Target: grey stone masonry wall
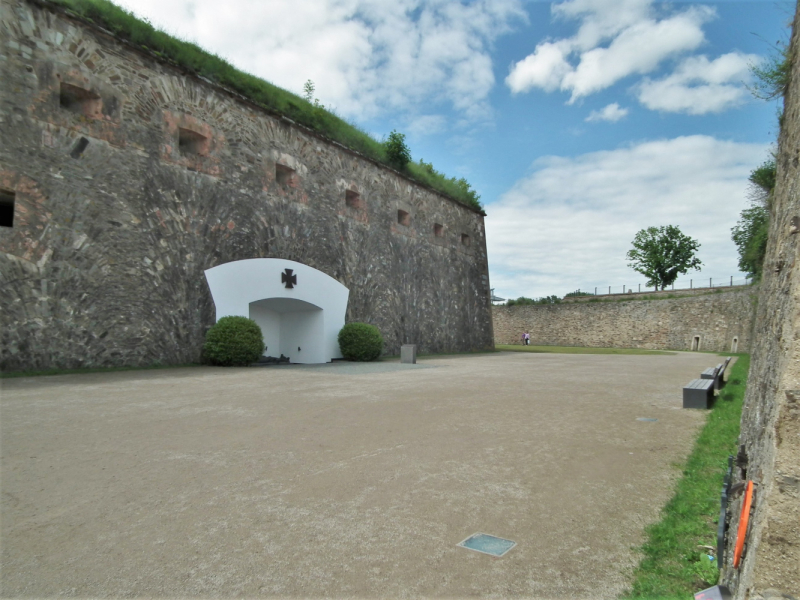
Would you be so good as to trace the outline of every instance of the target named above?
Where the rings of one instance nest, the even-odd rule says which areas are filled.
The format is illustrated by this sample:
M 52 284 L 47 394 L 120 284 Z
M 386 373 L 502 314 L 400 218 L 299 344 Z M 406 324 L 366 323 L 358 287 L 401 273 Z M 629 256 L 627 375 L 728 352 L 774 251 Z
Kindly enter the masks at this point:
M 683 288 L 676 290 L 669 289 L 656 291 L 643 291 L 639 292 L 632 290 L 625 293 L 607 294 L 603 293 L 603 289 L 599 288 L 597 296 L 573 296 L 561 298 L 562 302 L 587 302 L 595 298 L 602 300 L 629 300 L 633 298 L 662 298 L 704 295 L 717 291 L 733 291 L 746 286 L 724 286 L 692 288 Z
M 757 486 L 743 563 L 736 570 L 731 563 L 741 509 L 741 496 L 729 506 L 730 524 L 723 580 L 734 590 L 736 600 L 764 600 L 768 598 L 800 598 L 800 260 L 800 115 L 800 12 L 796 12 L 789 54 L 792 58 L 791 83 L 784 101 L 784 110 L 778 150 L 776 186 L 771 211 L 769 236 L 755 323 L 751 363 L 741 422 L 740 450 L 734 481 L 753 480 Z
M 462 351 L 492 347 L 491 310 L 483 215 L 288 121 L 265 112 L 232 93 L 176 69 L 90 25 L 72 19 L 46 3 L 0 0 L 0 203 L 13 205 L 13 222 L 0 227 L 0 301 L 2 308 L 0 367 L 5 370 L 83 366 L 169 364 L 196 361 L 215 313 L 203 270 L 226 262 L 257 257 L 277 257 L 298 261 L 327 273 L 351 289 L 346 320 L 374 323 L 384 335 L 386 353 L 398 354 L 402 343 L 416 343 L 421 352 Z
M 756 288 L 749 287 L 724 292 L 670 299 L 567 303 L 541 305 L 493 306 L 495 344 L 521 344 L 521 333 L 528 331 L 531 336 L 531 344 L 595 347 L 617 347 L 659 349 L 692 350 L 695 337 L 699 337 L 699 350 L 730 352 L 735 344 L 739 353 L 748 351 L 750 344 L 750 332 L 754 309 Z

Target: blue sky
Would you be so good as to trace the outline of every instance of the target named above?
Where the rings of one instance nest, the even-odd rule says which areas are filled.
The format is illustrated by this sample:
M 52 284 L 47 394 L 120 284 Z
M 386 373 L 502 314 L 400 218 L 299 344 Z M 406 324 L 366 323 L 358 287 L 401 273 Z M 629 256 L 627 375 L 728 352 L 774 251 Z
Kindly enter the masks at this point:
M 465 177 L 480 194 L 485 207 L 491 283 L 497 295 L 508 298 L 560 295 L 578 289 L 637 287 L 645 278 L 628 267 L 625 255 L 637 230 L 672 223 L 701 243 L 702 272 L 689 272 L 680 281 L 743 279 L 729 231 L 748 202 L 748 174 L 767 159 L 777 136 L 777 104 L 753 99 L 745 87 L 750 81 L 749 67 L 774 53 L 776 43 L 787 41 L 796 3 L 782 0 L 660 3 L 647 0 L 567 0 L 562 2 L 395 0 L 229 0 L 223 5 L 214 0 L 125 0 L 118 3 L 164 29 L 220 55 L 238 67 L 298 93 L 310 78 L 321 102 L 380 139 L 394 129 L 405 133 L 415 161 L 421 158 L 449 176 Z

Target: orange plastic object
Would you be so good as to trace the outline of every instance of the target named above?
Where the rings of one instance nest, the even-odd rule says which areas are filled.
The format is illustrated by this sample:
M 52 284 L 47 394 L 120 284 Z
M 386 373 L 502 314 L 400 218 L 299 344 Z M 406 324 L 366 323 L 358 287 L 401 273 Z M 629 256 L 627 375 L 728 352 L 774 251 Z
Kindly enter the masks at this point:
M 753 493 L 753 489 L 754 485 L 752 480 L 747 482 L 745 494 L 738 526 L 736 542 L 733 563 L 733 568 L 738 568 L 740 561 L 748 526 Z

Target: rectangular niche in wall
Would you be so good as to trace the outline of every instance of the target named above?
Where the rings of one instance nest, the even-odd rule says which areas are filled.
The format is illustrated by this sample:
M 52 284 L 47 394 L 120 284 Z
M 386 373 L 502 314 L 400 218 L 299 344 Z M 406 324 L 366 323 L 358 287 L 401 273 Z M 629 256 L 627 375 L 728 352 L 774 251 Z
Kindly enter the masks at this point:
M 5 227 L 13 227 L 15 203 L 15 192 L 10 190 L 0 189 L 0 226 Z
M 287 186 L 292 184 L 293 178 L 295 174 L 295 170 L 287 166 L 280 164 L 276 164 L 276 180 L 279 185 Z
M 60 87 L 59 102 L 61 108 L 71 112 L 89 117 L 95 117 L 100 115 L 102 111 L 102 100 L 98 94 L 90 90 L 84 89 L 74 85 L 61 82 Z
M 443 225 L 436 223 L 435 223 L 433 227 L 434 236 L 438 238 L 444 237 L 444 229 Z
M 407 211 L 401 210 L 397 210 L 397 222 L 402 225 L 408 227 L 411 223 L 411 215 Z
M 197 132 L 183 128 L 179 128 L 178 132 L 178 144 L 180 153 L 187 156 L 196 155 L 203 156 L 208 153 L 209 138 Z
M 347 189 L 345 193 L 345 198 L 346 206 L 356 209 L 363 209 L 363 202 L 359 193 L 355 191 Z
M 464 246 L 469 247 L 471 242 L 470 237 L 469 235 L 465 234 L 461 234 L 461 244 Z
M 699 351 L 700 349 L 701 337 L 697 335 L 693 337 L 691 350 L 694 351 Z

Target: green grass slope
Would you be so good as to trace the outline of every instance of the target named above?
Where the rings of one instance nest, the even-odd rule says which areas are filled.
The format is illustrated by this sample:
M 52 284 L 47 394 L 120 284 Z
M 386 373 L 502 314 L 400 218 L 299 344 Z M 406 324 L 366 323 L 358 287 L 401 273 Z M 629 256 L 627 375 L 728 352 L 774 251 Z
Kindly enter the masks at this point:
M 268 111 L 282 115 L 348 148 L 385 165 L 389 164 L 384 146 L 367 133 L 329 111 L 271 83 L 237 69 L 220 57 L 206 51 L 195 44 L 178 39 L 160 30 L 107 0 L 37 0 L 42 5 L 59 7 L 78 19 L 98 25 L 115 36 L 166 61 L 237 93 Z M 431 165 L 421 162 L 411 163 L 401 171 L 404 175 L 479 212 L 483 212 L 478 195 L 464 179 L 448 178 L 434 169 Z
M 736 453 L 742 407 L 750 361 L 749 355 L 739 354 L 730 374 L 728 382 L 717 399 L 685 465 L 673 496 L 662 510 L 661 520 L 647 529 L 647 540 L 641 548 L 642 559 L 633 577 L 631 591 L 623 598 L 657 600 L 690 600 L 696 592 L 716 584 L 718 576 L 717 561 L 708 559 L 716 553 L 705 546 L 716 548 L 716 532 L 720 507 L 720 497 L 728 456 Z

